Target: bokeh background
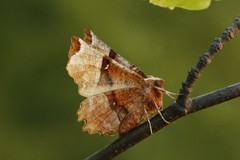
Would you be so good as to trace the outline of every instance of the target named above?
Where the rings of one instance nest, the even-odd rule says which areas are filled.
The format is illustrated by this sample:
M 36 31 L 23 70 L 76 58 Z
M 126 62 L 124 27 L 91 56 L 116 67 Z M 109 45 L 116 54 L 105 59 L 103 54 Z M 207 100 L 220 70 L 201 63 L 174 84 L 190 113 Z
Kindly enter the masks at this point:
M 66 71 L 67 55 L 70 43 L 70 36 L 75 35 L 82 36 L 83 28 L 89 28 L 117 52 L 148 74 L 154 75 L 166 79 L 165 88 L 170 91 L 177 92 L 189 69 L 197 61 L 199 56 L 209 47 L 213 39 L 221 33 L 240 14 L 240 0 L 230 0 L 214 1 L 208 9 L 200 11 L 190 11 L 178 9 L 172 11 L 152 5 L 146 0 L 107 0 L 103 1 L 95 0 L 77 0 L 69 1 L 45 0 L 39 1 L 25 0 L 19 1 L 10 0 L 1 2 L 0 11 L 0 47 L 1 51 L 0 66 L 0 160 L 78 160 L 83 159 L 113 141 L 118 136 L 111 136 L 89 135 L 81 130 L 83 123 L 76 122 L 76 112 L 83 98 L 77 94 L 77 87 Z M 160 159 L 168 160 L 179 159 L 209 160 L 214 159 L 223 160 L 227 159 L 236 160 L 240 158 L 240 107 L 240 99 L 239 98 L 180 119 L 117 157 L 118 160 L 129 159 L 149 159 L 153 160 Z M 240 33 L 234 40 L 230 41 L 205 71 L 195 86 L 193 96 L 199 95 L 239 82 L 240 78 L 239 70 L 240 54 Z M 164 107 L 174 101 L 165 95 Z

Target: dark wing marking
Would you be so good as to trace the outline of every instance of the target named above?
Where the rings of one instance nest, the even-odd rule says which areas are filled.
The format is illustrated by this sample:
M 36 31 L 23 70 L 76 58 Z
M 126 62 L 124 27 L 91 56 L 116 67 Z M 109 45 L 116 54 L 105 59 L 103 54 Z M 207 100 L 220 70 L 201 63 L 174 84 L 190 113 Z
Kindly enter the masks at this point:
M 141 77 L 146 78 L 148 77 L 138 68 L 130 63 L 125 59 L 114 51 L 106 44 L 97 37 L 91 30 L 87 29 L 85 29 L 84 32 L 85 37 L 84 38 L 85 42 L 95 47 L 105 51 L 106 55 L 107 56 L 119 63 L 128 68 L 132 70 L 141 76 Z
M 146 109 L 149 115 L 153 115 L 157 110 L 156 106 L 152 108 L 154 102 L 150 98 L 146 96 L 140 88 L 125 88 L 127 89 L 122 89 L 99 94 L 94 96 L 89 97 L 82 102 L 77 114 L 78 114 L 78 121 L 84 120 L 85 124 L 82 131 L 88 131 L 90 135 L 97 132 L 101 134 L 108 135 L 113 135 L 117 133 L 121 135 L 127 132 L 142 123 L 147 117 L 146 112 L 145 114 L 144 108 Z
M 69 52 L 69 61 L 67 65 L 67 70 L 70 76 L 73 77 L 79 88 L 79 93 L 83 96 L 87 97 L 93 95 L 118 89 L 135 87 L 141 84 L 144 80 L 143 78 L 133 71 L 126 67 L 120 64 L 108 57 L 106 55 L 105 51 L 93 47 L 77 37 L 73 37 L 71 46 Z

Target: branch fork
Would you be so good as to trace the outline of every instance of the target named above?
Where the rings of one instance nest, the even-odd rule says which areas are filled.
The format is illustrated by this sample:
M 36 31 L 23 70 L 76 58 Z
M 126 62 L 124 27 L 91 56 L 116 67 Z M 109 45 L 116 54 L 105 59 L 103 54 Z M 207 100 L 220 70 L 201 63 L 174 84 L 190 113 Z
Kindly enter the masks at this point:
M 235 84 L 219 90 L 196 97 L 192 99 L 190 97 L 194 85 L 196 81 L 200 76 L 206 66 L 211 63 L 214 57 L 223 47 L 227 42 L 233 38 L 240 28 L 240 16 L 235 19 L 234 23 L 223 32 L 220 37 L 215 39 L 208 50 L 200 57 L 196 65 L 192 67 L 188 73 L 186 80 L 182 82 L 182 86 L 180 90 L 177 98 L 175 102 L 162 111 L 162 114 L 165 119 L 170 122 L 174 121 L 184 116 L 201 110 L 223 102 L 230 100 L 234 98 L 240 97 L 240 83 Z M 91 160 L 104 159 L 106 160 L 113 158 L 144 139 L 151 135 L 149 128 L 148 122 L 146 122 L 134 129 L 129 131 L 129 132 L 107 146 L 85 159 Z M 163 128 L 168 125 L 158 114 L 150 120 L 152 125 L 152 129 L 153 133 Z

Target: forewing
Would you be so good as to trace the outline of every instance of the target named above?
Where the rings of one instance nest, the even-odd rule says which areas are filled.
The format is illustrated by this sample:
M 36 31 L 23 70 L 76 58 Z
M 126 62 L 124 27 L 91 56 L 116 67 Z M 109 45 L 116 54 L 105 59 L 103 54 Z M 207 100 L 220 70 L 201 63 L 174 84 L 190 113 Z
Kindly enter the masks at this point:
M 69 61 L 67 65 L 67 70 L 70 76 L 74 78 L 75 81 L 79 87 L 79 93 L 83 96 L 87 97 L 101 93 L 119 89 L 128 88 L 134 87 L 142 83 L 144 79 L 136 73 L 125 66 L 124 66 L 113 60 L 106 55 L 105 51 L 97 48 L 93 47 L 77 37 L 72 37 L 72 41 L 69 52 Z
M 145 78 L 147 77 L 140 69 L 130 63 L 125 59 L 114 51 L 106 44 L 97 37 L 91 30 L 85 29 L 84 32 L 85 37 L 84 38 L 85 42 L 95 47 L 105 51 L 104 54 L 117 62 L 133 71 L 142 77 Z
M 135 104 L 129 112 L 125 117 L 121 123 L 119 127 L 119 134 L 122 135 L 141 124 L 149 118 L 150 118 L 157 113 L 158 108 L 157 107 L 155 102 L 154 104 L 154 100 L 149 96 L 151 95 L 144 95 L 144 93 L 141 97 L 141 99 L 137 99 L 135 100 Z
M 141 89 L 137 88 L 129 88 L 103 93 L 89 97 L 81 103 L 80 107 L 78 111 L 78 121 L 85 120 L 85 124 L 82 130 L 87 131 L 91 134 L 98 132 L 105 135 L 111 135 L 115 134 L 119 132 L 119 126 L 122 126 L 122 121 L 127 125 L 128 129 L 125 129 L 125 132 L 138 125 L 144 119 L 145 113 L 144 113 L 142 100 L 145 99 Z M 132 115 L 137 114 L 135 117 Z M 134 118 L 131 121 L 130 118 Z M 131 124 L 132 126 L 128 125 Z

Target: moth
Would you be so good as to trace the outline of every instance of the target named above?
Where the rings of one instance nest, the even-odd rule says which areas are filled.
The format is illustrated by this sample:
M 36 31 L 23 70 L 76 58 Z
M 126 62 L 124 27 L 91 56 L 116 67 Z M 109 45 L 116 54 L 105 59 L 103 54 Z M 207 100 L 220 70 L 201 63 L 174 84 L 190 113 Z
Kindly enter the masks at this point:
M 114 135 L 118 133 L 122 135 L 146 121 L 148 121 L 151 134 L 153 134 L 150 119 L 154 115 L 158 113 L 166 123 L 168 123 L 161 114 L 161 110 L 163 109 L 163 94 L 168 93 L 163 87 L 164 81 L 163 79 L 147 75 L 138 68 L 130 63 L 114 51 L 96 36 L 92 31 L 85 29 L 84 32 L 84 40 L 78 37 L 74 36 L 71 39 L 71 43 L 68 55 L 69 60 L 66 68 L 69 74 L 74 80 L 78 87 L 80 95 L 87 98 L 81 102 L 79 110 L 77 111 L 78 121 L 86 121 L 82 129 L 89 132 L 89 134 L 99 133 L 103 135 Z

